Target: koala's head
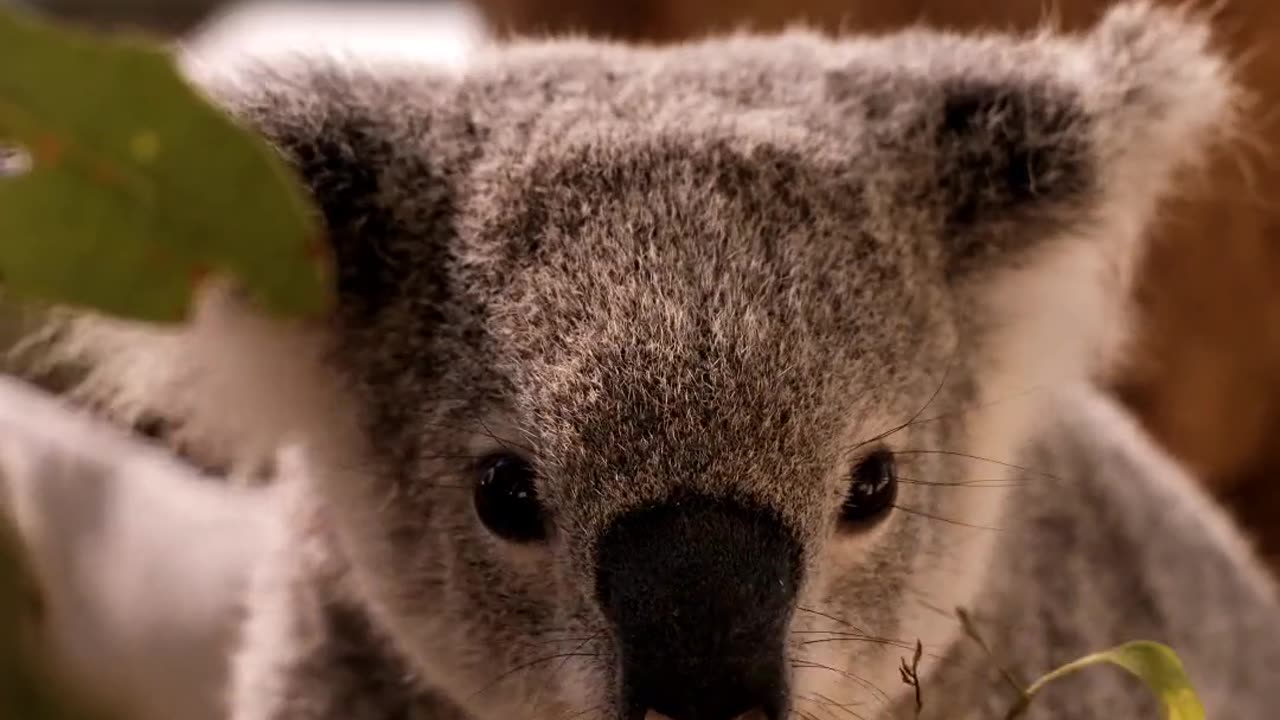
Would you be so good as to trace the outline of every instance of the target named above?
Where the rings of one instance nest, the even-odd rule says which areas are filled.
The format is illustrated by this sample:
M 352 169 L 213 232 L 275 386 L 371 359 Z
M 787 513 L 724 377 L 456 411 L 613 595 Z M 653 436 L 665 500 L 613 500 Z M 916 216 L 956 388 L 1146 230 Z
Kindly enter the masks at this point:
M 363 603 L 419 676 L 483 718 L 591 716 L 638 720 L 651 710 L 676 720 L 778 718 L 811 702 L 865 702 L 870 709 L 903 691 L 896 667 L 920 639 L 934 652 L 957 632 L 950 610 L 973 600 L 994 544 L 1020 447 L 1053 389 L 1091 378 L 1113 352 L 1143 228 L 1175 170 L 1197 156 L 1232 104 L 1224 64 L 1207 53 L 1205 28 L 1176 13 L 1131 5 L 1115 10 L 1088 36 L 962 37 L 917 31 L 881 39 L 729 38 L 665 50 L 555 42 L 504 48 L 455 77 L 404 68 L 317 70 L 243 84 L 223 97 L 295 162 L 323 210 L 337 261 L 338 311 L 322 332 L 333 399 L 305 413 L 314 493 Z M 277 364 L 300 377 L 301 355 Z

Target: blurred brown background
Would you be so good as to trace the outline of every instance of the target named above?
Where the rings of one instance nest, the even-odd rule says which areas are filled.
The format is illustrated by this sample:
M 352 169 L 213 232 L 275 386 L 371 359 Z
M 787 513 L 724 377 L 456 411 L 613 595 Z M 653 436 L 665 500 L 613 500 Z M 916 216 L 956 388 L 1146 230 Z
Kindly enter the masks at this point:
M 1280 569 L 1280 348 L 1280 205 L 1271 197 L 1280 184 L 1280 168 L 1265 150 L 1280 141 L 1280 45 L 1270 41 L 1280 33 L 1280 3 L 1275 0 L 1218 0 L 1215 12 L 1219 40 L 1238 58 L 1244 80 L 1259 96 L 1244 133 L 1254 141 L 1218 159 L 1210 180 L 1171 208 L 1158 228 L 1138 296 L 1146 318 L 1131 366 L 1114 381 L 1117 392 L 1136 409 L 1154 433 L 1208 482 L 1255 534 L 1263 550 Z M 1051 15 L 1071 29 L 1091 23 L 1112 0 L 639 0 L 473 0 L 486 21 L 501 34 L 583 32 L 626 40 L 673 41 L 733 28 L 773 29 L 799 21 L 834 30 L 863 31 L 893 29 L 916 21 L 957 29 L 1030 27 Z M 98 22 L 144 25 L 162 32 L 182 32 L 217 4 L 219 0 L 28 0 L 45 9 Z

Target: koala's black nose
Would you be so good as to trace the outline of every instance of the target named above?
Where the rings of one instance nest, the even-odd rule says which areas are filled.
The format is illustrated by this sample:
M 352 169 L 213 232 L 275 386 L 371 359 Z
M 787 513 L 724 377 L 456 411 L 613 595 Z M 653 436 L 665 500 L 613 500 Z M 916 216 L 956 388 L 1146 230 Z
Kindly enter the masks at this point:
M 788 678 L 785 643 L 800 575 L 800 545 L 772 512 L 697 496 L 638 511 L 619 518 L 601 537 L 598 551 L 597 590 L 601 605 L 615 632 L 621 665 L 620 690 L 624 718 L 638 720 L 651 710 L 674 720 L 735 720 L 740 717 L 773 720 L 782 716 L 788 707 Z

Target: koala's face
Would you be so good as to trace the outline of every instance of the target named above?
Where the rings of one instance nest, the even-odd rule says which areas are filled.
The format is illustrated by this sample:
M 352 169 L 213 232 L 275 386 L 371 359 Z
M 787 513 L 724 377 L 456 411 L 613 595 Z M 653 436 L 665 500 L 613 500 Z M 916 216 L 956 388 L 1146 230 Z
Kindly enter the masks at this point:
M 674 130 L 662 136 L 562 144 L 507 177 L 503 211 L 472 227 L 470 254 L 452 269 L 460 287 L 459 313 L 471 330 L 430 350 L 457 358 L 438 371 L 381 370 L 406 382 L 378 390 L 419 415 L 393 445 L 415 455 L 410 465 L 387 470 L 407 499 L 424 477 L 448 487 L 379 512 L 410 525 L 430 517 L 429 533 L 409 536 L 371 564 L 409 562 L 392 576 L 402 592 L 420 562 L 452 557 L 445 595 L 467 622 L 448 629 L 458 644 L 500 649 L 505 667 L 536 663 L 492 688 L 520 699 L 526 691 L 579 708 L 602 704 L 633 718 L 651 708 L 671 718 L 732 718 L 757 708 L 775 717 L 799 697 L 855 690 L 836 666 L 873 678 L 933 629 L 913 596 L 974 559 L 981 546 L 972 529 L 945 525 L 949 519 L 971 524 L 993 492 L 961 489 L 969 479 L 998 477 L 999 465 L 958 461 L 948 452 L 964 452 L 978 361 L 960 340 L 964 311 L 947 286 L 943 254 L 927 243 L 913 243 L 862 199 L 869 168 L 815 164 L 801 148 Z M 440 626 L 419 624 L 440 599 L 423 586 L 394 612 L 436 663 Z M 468 680 L 498 679 L 491 656 L 469 671 Z M 368 357 L 352 364 L 365 371 L 382 363 Z M 857 643 L 860 628 L 877 638 Z
M 1166 13 L 1127 7 L 1088 39 L 973 41 L 928 34 L 834 44 L 807 35 L 652 51 L 553 45 L 514 51 L 462 78 L 435 82 L 324 76 L 310 85 L 240 104 L 297 162 L 325 210 L 337 255 L 340 297 L 332 359 L 356 424 L 349 437 L 318 430 L 317 486 L 362 599 L 421 679 L 482 718 L 593 716 L 637 720 L 652 710 L 675 720 L 769 719 L 831 703 L 864 703 L 865 717 L 906 691 L 897 669 L 919 641 L 937 653 L 956 632 L 950 610 L 975 599 L 1011 486 L 1028 477 L 1013 465 L 1046 387 L 1087 378 L 1107 345 L 1139 232 L 1166 178 L 1224 113 L 1229 92 L 1198 28 Z

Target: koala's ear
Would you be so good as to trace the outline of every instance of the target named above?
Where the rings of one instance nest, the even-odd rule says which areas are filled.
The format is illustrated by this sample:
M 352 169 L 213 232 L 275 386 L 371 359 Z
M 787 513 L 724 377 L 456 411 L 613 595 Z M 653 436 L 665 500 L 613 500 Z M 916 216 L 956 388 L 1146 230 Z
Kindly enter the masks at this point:
M 398 295 L 405 284 L 412 281 L 418 294 L 425 297 L 436 278 L 424 277 L 422 268 L 437 268 L 441 265 L 425 255 L 441 250 L 453 226 L 453 187 L 450 176 L 473 128 L 458 113 L 449 113 L 430 103 L 431 85 L 419 80 L 409 92 L 398 77 L 390 73 L 375 79 L 326 65 L 287 67 L 240 67 L 232 78 L 205 84 L 222 105 L 279 150 L 305 185 L 318 211 L 335 266 L 339 311 L 358 318 L 372 316 Z
M 1139 231 L 1179 171 L 1203 158 L 1207 149 L 1229 129 L 1238 95 L 1225 60 L 1210 51 L 1208 25 L 1185 11 L 1138 2 L 1114 6 L 1090 32 L 1076 37 L 1047 31 L 1017 40 L 939 35 L 928 42 L 909 34 L 884 49 L 904 70 L 881 69 L 889 80 L 872 88 L 867 113 L 885 113 L 887 122 L 869 122 L 870 131 L 910 170 L 897 174 L 895 195 L 904 208 L 927 209 L 943 240 L 953 278 L 964 279 L 972 272 L 1023 260 L 1043 242 L 1062 240 L 1108 244 L 1104 250 L 1117 259 L 1135 256 Z M 876 102 L 876 89 L 897 102 Z
M 866 172 L 882 223 L 932 255 L 961 300 L 973 341 L 984 345 L 993 368 L 985 391 L 993 400 L 1106 374 L 1121 357 L 1129 334 L 1132 280 L 1160 202 L 1179 173 L 1207 159 L 1209 149 L 1230 130 L 1239 97 L 1227 60 L 1211 51 L 1208 24 L 1185 11 L 1140 2 L 1117 5 L 1088 33 L 1073 36 L 1046 31 L 1020 39 L 914 32 L 856 50 L 846 81 L 868 117 L 858 146 L 878 156 Z
M 1031 83 L 960 77 L 941 83 L 934 102 L 922 120 L 935 163 L 923 189 L 935 204 L 933 220 L 939 223 L 951 271 L 957 275 L 1008 254 L 1029 238 L 1017 228 L 1030 223 L 1045 230 L 1083 216 L 1099 191 L 1098 160 L 1089 149 L 1090 123 L 1074 91 L 1049 82 Z
M 352 109 L 342 108 L 321 118 L 305 119 L 299 123 L 280 122 L 279 118 L 262 122 L 259 127 L 290 161 L 307 188 L 322 217 L 324 231 L 333 256 L 336 285 L 341 307 L 348 308 L 354 302 L 373 310 L 387 302 L 397 286 L 395 266 L 402 259 L 396 251 L 397 211 L 386 203 L 399 159 L 390 145 L 391 141 L 375 120 Z

